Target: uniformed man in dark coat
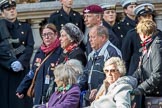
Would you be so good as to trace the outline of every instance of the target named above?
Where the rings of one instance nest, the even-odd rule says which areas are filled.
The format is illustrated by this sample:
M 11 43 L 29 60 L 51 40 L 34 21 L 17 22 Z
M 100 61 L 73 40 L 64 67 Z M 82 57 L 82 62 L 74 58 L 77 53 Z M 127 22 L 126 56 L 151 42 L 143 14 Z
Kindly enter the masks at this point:
M 4 25 L 0 25 L 2 29 L 3 27 L 6 23 L 6 27 L 8 30 L 0 29 L 1 30 L 0 39 L 0 50 L 1 48 L 0 53 L 2 55 L 0 61 L 0 71 L 1 72 L 0 79 L 0 87 L 1 85 L 0 94 L 1 92 L 0 100 L 0 104 L 1 108 L 31 108 L 32 106 L 32 99 L 26 98 L 21 100 L 16 97 L 16 89 L 22 79 L 25 75 L 28 70 L 30 65 L 29 64 L 31 56 L 32 55 L 34 42 L 32 32 L 29 24 L 23 23 L 17 20 L 16 2 L 14 1 L 10 1 L 4 0 L 0 2 L 0 7 L 2 14 L 4 18 Z M 5 34 L 8 34 L 7 38 L 3 38 Z M 7 33 L 1 34 L 5 31 L 7 32 L 9 31 L 9 33 Z M 10 46 L 10 50 L 9 48 L 8 46 Z
M 136 0 L 121 0 L 121 4 L 124 10 L 125 18 L 121 21 L 114 27 L 114 31 L 119 39 L 120 43 L 120 47 L 122 45 L 122 41 L 123 39 L 126 35 L 128 31 L 134 28 L 135 28 L 136 24 L 135 18 L 135 14 L 134 14 L 133 10 L 136 6 L 137 5 Z
M 119 46 L 119 40 L 115 33 L 114 32 L 114 26 L 116 26 L 117 22 L 117 16 L 116 9 L 116 5 L 114 4 L 103 3 L 102 5 L 101 3 L 101 7 L 104 11 L 103 16 L 103 25 L 107 28 L 108 28 L 109 33 L 110 35 L 110 39 L 109 39 L 116 47 L 121 48 L 121 46 Z
M 63 26 L 67 23 L 72 23 L 79 27 L 82 31 L 83 33 L 85 28 L 84 27 L 83 19 L 79 12 L 77 12 L 72 9 L 73 1 L 74 0 L 60 0 L 61 4 L 62 4 L 62 8 L 59 10 L 55 12 L 50 15 L 49 22 L 54 24 L 55 25 L 56 25 L 58 31 L 60 31 L 62 26 Z

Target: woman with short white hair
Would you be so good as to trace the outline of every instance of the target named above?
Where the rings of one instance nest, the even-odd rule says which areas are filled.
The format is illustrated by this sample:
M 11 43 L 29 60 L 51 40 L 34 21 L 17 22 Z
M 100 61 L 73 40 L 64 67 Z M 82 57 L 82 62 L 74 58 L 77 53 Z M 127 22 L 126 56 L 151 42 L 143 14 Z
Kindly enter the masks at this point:
M 104 66 L 103 70 L 106 76 L 106 78 L 103 83 L 103 84 L 98 92 L 96 96 L 96 99 L 94 100 L 89 108 L 131 108 L 130 90 L 131 92 L 135 86 L 136 88 L 137 82 L 138 81 L 134 78 L 130 76 L 124 76 L 126 72 L 125 65 L 122 59 L 118 57 L 112 57 L 106 61 Z

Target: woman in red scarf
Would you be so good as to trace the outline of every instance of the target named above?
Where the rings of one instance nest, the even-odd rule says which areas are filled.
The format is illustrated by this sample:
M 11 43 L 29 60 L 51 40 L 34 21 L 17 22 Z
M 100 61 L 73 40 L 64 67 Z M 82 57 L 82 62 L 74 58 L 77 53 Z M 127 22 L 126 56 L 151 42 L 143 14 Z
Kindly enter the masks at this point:
M 46 93 L 49 86 L 50 82 L 54 80 L 53 71 L 55 67 L 56 63 L 62 52 L 62 50 L 60 46 L 60 42 L 58 37 L 58 33 L 54 24 L 48 24 L 44 26 L 42 30 L 41 35 L 43 42 L 35 55 L 34 59 L 32 63 L 32 67 L 28 74 L 27 74 L 18 87 L 16 93 L 17 96 L 22 99 L 25 95 L 31 83 L 37 68 L 39 68 L 36 78 L 35 82 L 34 93 L 35 100 L 34 101 L 34 105 L 36 104 L 40 104 L 43 102 L 47 102 L 48 100 L 46 96 Z M 52 88 L 55 88 L 55 84 L 54 87 Z
M 81 42 L 83 38 L 83 34 L 77 26 L 71 23 L 67 23 L 67 24 L 64 25 L 66 26 L 63 26 L 60 32 L 61 35 L 59 39 L 61 43 L 61 47 L 63 48 L 63 53 L 62 53 L 60 58 L 58 62 L 58 64 L 60 63 L 64 63 L 68 60 L 71 59 L 75 59 L 79 60 L 82 64 L 84 67 L 86 64 L 86 57 L 84 53 L 80 47 L 79 46 L 79 45 Z

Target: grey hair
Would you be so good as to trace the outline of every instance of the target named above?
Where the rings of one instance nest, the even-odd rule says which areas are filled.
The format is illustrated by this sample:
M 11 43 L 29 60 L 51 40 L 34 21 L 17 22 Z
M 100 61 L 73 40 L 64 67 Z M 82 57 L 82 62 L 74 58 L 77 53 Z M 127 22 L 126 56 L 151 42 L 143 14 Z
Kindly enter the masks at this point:
M 65 65 L 69 65 L 73 67 L 75 71 L 79 73 L 80 74 L 84 73 L 83 72 L 83 66 L 81 62 L 79 60 L 75 59 L 71 59 L 67 61 L 66 61 Z
M 56 67 L 54 71 L 55 78 L 56 78 L 61 81 L 63 81 L 64 84 L 67 85 L 69 84 L 72 85 L 77 83 L 77 78 L 79 75 L 79 70 L 78 72 L 76 68 L 78 68 L 69 64 L 60 64 L 57 66 Z
M 72 23 L 69 23 L 65 24 L 62 28 L 60 32 L 62 32 L 63 29 L 68 35 L 68 38 L 74 42 L 80 44 L 80 43 L 83 39 L 83 33 L 77 26 Z
M 104 35 L 108 38 L 106 39 L 109 39 L 109 35 L 108 30 L 105 26 L 95 26 L 96 32 L 97 30 L 97 35 L 100 36 Z
M 124 76 L 126 74 L 126 67 L 125 67 L 125 62 L 120 58 L 119 57 L 112 57 L 105 62 L 105 64 L 104 64 L 104 69 L 107 66 L 114 64 L 116 67 L 118 69 L 119 73 L 121 73 L 121 76 Z M 105 70 L 105 69 L 104 70 Z

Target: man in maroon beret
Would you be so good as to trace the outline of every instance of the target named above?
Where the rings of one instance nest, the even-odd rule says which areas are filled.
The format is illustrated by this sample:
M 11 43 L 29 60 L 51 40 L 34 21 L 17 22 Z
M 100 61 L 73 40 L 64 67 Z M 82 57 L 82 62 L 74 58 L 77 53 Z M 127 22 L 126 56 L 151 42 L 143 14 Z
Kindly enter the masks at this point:
M 84 8 L 83 12 L 84 14 L 87 13 L 101 13 L 102 15 L 103 11 L 103 10 L 100 6 L 96 5 L 91 5 L 89 6 Z
M 88 55 L 92 50 L 90 46 L 90 44 L 88 40 L 89 40 L 89 35 L 88 37 L 89 31 L 92 27 L 99 25 L 102 25 L 102 17 L 103 11 L 101 7 L 97 5 L 91 5 L 87 7 L 86 6 L 83 10 L 84 20 L 85 26 L 86 24 L 85 36 L 83 40 L 83 44 L 84 42 L 86 49 L 85 47 L 87 57 Z
M 91 5 L 89 6 L 84 8 L 83 12 L 84 16 L 84 21 L 87 28 L 91 28 L 96 25 L 100 25 L 102 23 L 102 19 L 101 21 L 102 17 L 103 11 L 101 7 L 97 5 Z
M 84 18 L 84 22 L 87 28 L 87 31 L 85 37 L 83 41 L 85 43 L 86 47 L 86 51 L 88 60 L 85 68 L 84 69 L 84 78 L 82 77 L 79 83 L 81 88 L 81 90 L 88 89 L 89 92 L 86 92 L 86 98 L 85 98 L 87 103 L 85 104 L 87 105 L 94 100 L 97 92 L 97 90 L 102 83 L 105 78 L 103 71 L 103 64 L 108 57 L 113 56 L 117 56 L 121 55 L 121 53 L 109 40 L 110 38 L 109 29 L 103 26 L 102 19 L 102 17 L 103 11 L 101 7 L 97 5 L 91 5 L 89 6 L 84 8 L 83 12 Z M 87 86 L 88 84 L 88 88 L 84 88 Z M 109 50 L 110 49 L 112 50 Z M 88 94 L 90 95 L 87 95 Z
M 89 6 L 84 8 L 83 11 L 84 21 L 86 28 L 84 37 L 83 42 L 85 46 L 86 56 L 89 57 L 87 56 L 91 53 L 92 49 L 89 41 L 89 33 L 90 29 L 94 27 L 95 26 L 102 25 L 102 17 L 103 11 L 101 7 L 97 5 L 91 5 Z M 97 90 L 98 89 L 96 89 L 91 90 L 93 91 L 89 90 L 92 94 L 96 94 Z M 84 101 L 85 105 L 82 106 L 85 106 L 90 105 L 89 101 L 85 100 Z M 83 87 L 84 88 L 82 88 L 81 86 L 81 89 L 88 89 Z M 89 99 L 89 97 L 88 97 L 89 95 L 87 95 L 87 99 Z M 86 80 L 85 81 L 86 83 Z
M 99 6 L 97 5 L 91 5 L 87 7 L 86 6 L 83 10 L 84 20 L 85 26 L 86 24 L 85 36 L 83 40 L 84 45 L 85 43 L 86 48 L 85 48 L 87 56 L 88 56 L 88 55 L 92 50 L 91 48 L 88 39 L 89 41 L 89 35 L 88 37 L 89 31 L 90 29 L 95 26 L 102 25 L 103 25 L 102 18 L 104 10 Z M 111 42 L 116 46 L 118 46 L 118 40 L 117 36 L 113 33 L 111 29 L 107 28 L 109 33 L 109 38 L 110 42 Z

